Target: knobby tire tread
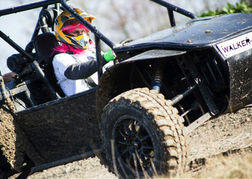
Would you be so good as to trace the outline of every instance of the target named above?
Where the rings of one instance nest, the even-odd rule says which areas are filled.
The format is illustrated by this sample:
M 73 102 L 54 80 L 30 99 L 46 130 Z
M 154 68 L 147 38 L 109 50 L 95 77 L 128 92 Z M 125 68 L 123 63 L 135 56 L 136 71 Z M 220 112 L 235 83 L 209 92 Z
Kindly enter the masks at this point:
M 152 121 L 153 130 L 158 131 L 160 137 L 162 141 L 163 159 L 162 164 L 161 173 L 165 173 L 171 176 L 184 173 L 186 167 L 187 159 L 187 154 L 186 142 L 184 134 L 184 128 L 183 121 L 178 114 L 178 110 L 171 105 L 171 101 L 165 99 L 163 95 L 159 94 L 155 91 L 147 88 L 137 88 L 123 93 L 112 99 L 104 109 L 105 113 L 103 113 L 102 119 L 102 126 L 109 122 L 106 116 L 111 110 L 121 104 L 127 104 L 130 99 L 132 107 L 147 109 L 148 113 L 152 114 L 155 118 Z M 104 133 L 106 132 L 102 130 L 102 137 L 103 141 L 106 141 Z M 109 161 L 111 158 L 106 151 L 106 156 Z M 106 144 L 103 145 L 106 147 Z

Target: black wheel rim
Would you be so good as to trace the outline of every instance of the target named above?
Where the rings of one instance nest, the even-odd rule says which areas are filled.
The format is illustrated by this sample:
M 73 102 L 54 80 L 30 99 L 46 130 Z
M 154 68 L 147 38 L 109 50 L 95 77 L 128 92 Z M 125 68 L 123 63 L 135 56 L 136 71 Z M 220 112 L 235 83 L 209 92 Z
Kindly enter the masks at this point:
M 124 162 L 131 168 L 135 171 L 140 172 L 146 171 L 151 169 L 153 165 L 154 153 L 154 147 L 148 132 L 142 124 L 131 116 L 123 116 L 115 126 L 114 131 L 115 146 L 117 149 L 119 155 L 123 161 Z

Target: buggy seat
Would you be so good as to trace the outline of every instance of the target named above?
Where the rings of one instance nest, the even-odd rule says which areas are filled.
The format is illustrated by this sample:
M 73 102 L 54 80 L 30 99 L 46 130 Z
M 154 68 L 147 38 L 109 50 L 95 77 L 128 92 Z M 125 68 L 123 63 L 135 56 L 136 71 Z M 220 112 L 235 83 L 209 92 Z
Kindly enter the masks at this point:
M 53 67 L 52 62 L 54 55 L 54 49 L 57 45 L 58 47 L 58 42 L 54 34 L 50 32 L 46 32 L 46 33 L 41 34 L 36 37 L 33 42 L 34 47 L 36 52 L 36 60 L 39 64 L 43 71 L 45 75 L 51 84 L 51 85 L 58 94 L 62 97 L 66 96 L 65 95 L 60 86 L 58 85 L 57 80 L 55 76 Z

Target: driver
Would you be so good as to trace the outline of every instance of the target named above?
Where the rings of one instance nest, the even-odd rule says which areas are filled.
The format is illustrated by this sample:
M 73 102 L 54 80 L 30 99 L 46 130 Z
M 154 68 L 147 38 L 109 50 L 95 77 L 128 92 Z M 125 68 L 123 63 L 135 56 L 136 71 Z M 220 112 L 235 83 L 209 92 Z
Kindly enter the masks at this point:
M 59 46 L 54 49 L 54 54 L 56 54 L 53 58 L 53 66 L 55 75 L 61 88 L 67 97 L 68 96 L 90 89 L 92 87 L 87 83 L 87 79 L 97 71 L 96 61 L 95 44 L 89 37 L 89 30 L 77 20 L 67 11 L 63 11 L 55 20 L 55 32 L 56 38 L 59 42 Z M 117 58 L 111 49 L 102 55 L 102 61 L 103 65 Z M 92 24 L 92 21 L 95 17 L 89 14 L 88 14 L 77 8 L 74 8 L 74 12 L 75 11 L 91 24 Z

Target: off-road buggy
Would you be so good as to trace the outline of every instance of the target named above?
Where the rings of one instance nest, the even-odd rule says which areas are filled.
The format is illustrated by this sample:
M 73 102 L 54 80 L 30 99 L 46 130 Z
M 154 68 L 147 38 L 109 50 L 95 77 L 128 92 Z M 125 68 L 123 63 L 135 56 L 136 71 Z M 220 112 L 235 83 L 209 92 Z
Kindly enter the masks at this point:
M 0 12 L 1 16 L 41 7 L 42 9 L 30 43 L 23 49 L 0 30 L 0 37 L 19 52 L 7 58 L 7 63 L 10 70 L 16 73 L 15 79 L 5 84 L 1 75 L 0 112 L 0 144 L 1 150 L 0 161 L 0 170 L 2 178 L 10 176 L 17 172 L 21 173 L 19 177 L 25 178 L 30 174 L 51 167 L 81 159 L 91 155 L 101 153 L 101 161 L 119 176 L 125 178 L 143 177 L 149 175 L 163 174 L 167 176 L 173 176 L 184 172 L 187 165 L 187 152 L 186 135 L 207 120 L 226 113 L 235 111 L 251 103 L 252 95 L 251 87 L 252 65 L 251 55 L 252 51 L 252 15 L 242 13 L 202 18 L 198 18 L 192 13 L 171 4 L 163 0 L 151 0 L 167 9 L 171 27 L 141 39 L 130 41 L 124 41 L 117 45 L 112 42 L 93 26 L 83 19 L 63 0 L 46 0 L 2 10 Z M 57 42 L 53 33 L 53 22 L 55 18 L 62 9 L 67 10 L 90 30 L 94 35 L 96 44 L 97 66 L 99 85 L 90 90 L 68 97 L 64 96 L 56 82 L 51 63 L 52 59 L 50 55 Z M 113 66 L 108 69 L 103 73 L 101 63 L 101 40 L 113 49 L 117 56 Z M 186 23 L 177 26 L 174 16 L 174 11 L 190 18 Z

